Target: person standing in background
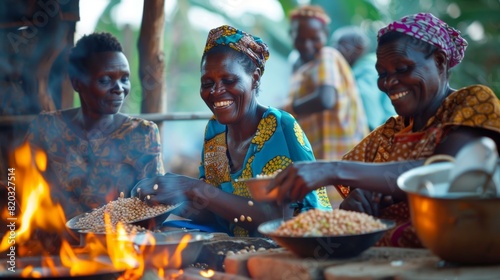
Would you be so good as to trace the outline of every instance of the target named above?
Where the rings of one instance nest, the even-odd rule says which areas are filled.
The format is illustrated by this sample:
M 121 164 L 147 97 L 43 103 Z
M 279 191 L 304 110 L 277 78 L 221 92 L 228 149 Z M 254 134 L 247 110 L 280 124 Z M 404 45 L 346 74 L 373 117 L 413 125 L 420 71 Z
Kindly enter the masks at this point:
M 367 118 L 370 131 L 382 124 L 390 117 L 396 115 L 395 110 L 388 96 L 379 90 L 377 86 L 378 75 L 375 68 L 376 58 L 376 54 L 370 51 L 370 40 L 364 31 L 359 26 L 345 26 L 337 29 L 332 35 L 331 40 L 331 46 L 337 49 L 344 57 L 351 67 L 352 72 L 354 76 L 357 88 L 361 97 Z
M 328 25 L 331 19 L 320 6 L 305 5 L 297 8 L 290 13 L 291 29 L 291 37 L 295 48 L 299 54 L 292 67 L 292 71 L 288 102 L 281 108 L 291 113 L 295 117 L 307 136 L 310 142 L 317 160 L 338 160 L 367 135 L 369 130 L 363 106 L 349 65 L 341 54 L 335 49 L 326 45 L 329 35 Z M 327 187 L 328 195 L 332 205 L 338 204 L 341 198 L 333 187 Z
M 282 108 L 294 115 L 309 139 L 311 143 L 316 159 L 323 160 L 338 160 L 365 136 L 368 132 L 368 127 L 361 99 L 358 94 L 353 76 L 349 65 L 339 52 L 333 48 L 326 45 L 329 32 L 328 29 L 329 17 L 320 6 L 305 5 L 293 10 L 290 15 L 291 25 L 291 35 L 294 45 L 299 55 L 293 66 L 289 96 L 289 100 Z

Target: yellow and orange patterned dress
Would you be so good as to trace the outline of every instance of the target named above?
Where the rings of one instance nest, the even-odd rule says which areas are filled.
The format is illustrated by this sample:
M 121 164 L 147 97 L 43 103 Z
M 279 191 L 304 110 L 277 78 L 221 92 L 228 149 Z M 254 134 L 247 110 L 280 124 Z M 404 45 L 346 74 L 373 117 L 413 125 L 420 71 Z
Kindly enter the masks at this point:
M 433 155 L 435 148 L 453 127 L 460 126 L 476 127 L 497 132 L 500 138 L 500 101 L 488 87 L 481 85 L 472 85 L 458 90 L 449 95 L 445 100 L 434 116 L 430 119 L 422 130 L 413 133 L 410 126 L 405 127 L 405 121 L 403 117 L 399 116 L 388 119 L 385 124 L 379 127 L 342 158 L 346 160 L 368 162 L 389 162 L 410 160 L 425 159 Z M 421 247 L 422 245 L 416 235 L 410 220 L 410 215 L 407 202 L 400 202 L 383 209 L 380 218 L 396 220 L 397 226 L 386 234 L 378 244 L 382 246 L 413 247 Z M 349 192 L 349 187 L 336 186 L 343 197 L 347 196 Z

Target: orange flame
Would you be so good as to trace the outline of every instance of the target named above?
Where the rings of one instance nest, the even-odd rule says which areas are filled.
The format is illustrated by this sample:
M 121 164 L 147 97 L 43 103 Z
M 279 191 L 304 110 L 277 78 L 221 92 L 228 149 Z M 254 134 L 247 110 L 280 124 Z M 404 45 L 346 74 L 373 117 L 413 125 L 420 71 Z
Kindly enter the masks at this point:
M 200 271 L 200 274 L 202 277 L 209 278 L 213 277 L 215 274 L 216 273 L 212 270 L 211 269 L 204 271 Z
M 177 244 L 173 253 L 170 251 L 172 250 L 171 246 L 162 246 L 162 244 L 158 244 L 153 236 L 149 234 L 146 234 L 146 240 L 143 241 L 139 249 L 144 258 L 149 257 L 148 263 L 154 268 L 158 270 L 159 274 L 164 272 L 164 268 L 181 268 L 182 264 L 182 252 L 187 246 L 192 237 L 191 235 L 187 234 L 182 236 L 182 237 L 178 244 Z
M 54 204 L 51 199 L 48 185 L 38 170 L 45 171 L 47 159 L 45 153 L 37 150 L 34 154 L 35 158 L 33 160 L 31 150 L 28 144 L 24 144 L 14 154 L 15 163 L 16 193 L 20 195 L 21 199 L 20 208 L 21 217 L 15 217 L 16 221 L 21 226 L 15 229 L 15 243 L 20 244 L 24 244 L 31 239 L 33 233 L 33 229 L 40 229 L 49 232 L 55 232 L 61 235 L 65 230 L 65 223 L 66 219 L 62 207 L 58 204 Z M 5 235 L 0 244 L 0 252 L 8 249 L 13 244 L 9 244 L 9 235 Z
M 124 271 L 119 279 L 140 279 L 145 270 L 145 259 L 150 258 L 147 263 L 152 263 L 159 275 L 164 275 L 164 268 L 180 268 L 182 264 L 182 252 L 187 246 L 191 236 L 185 234 L 170 257 L 168 251 L 157 254 L 150 255 L 145 252 L 145 247 L 136 248 L 133 242 L 134 234 L 130 235 L 126 232 L 124 225 L 120 223 L 113 230 L 110 217 L 105 214 L 106 233 L 104 238 L 89 232 L 85 237 L 85 246 L 73 248 L 65 238 L 65 233 L 69 233 L 66 227 L 66 218 L 61 205 L 53 202 L 50 193 L 50 187 L 41 174 L 47 168 L 47 155 L 42 151 L 32 151 L 28 143 L 26 143 L 14 151 L 14 161 L 13 165 L 15 170 L 17 191 L 16 195 L 20 202 L 20 217 L 15 218 L 20 227 L 16 227 L 14 234 L 5 234 L 0 244 L 0 252 L 8 250 L 11 246 L 12 236 L 15 236 L 15 243 L 19 252 L 32 253 L 34 247 L 39 248 L 41 252 L 34 252 L 44 255 L 42 262 L 42 271 L 30 265 L 23 268 L 20 276 L 38 278 L 43 277 L 42 273 L 49 273 L 53 276 L 61 275 L 61 271 L 50 256 L 46 256 L 48 251 L 40 244 L 34 245 L 29 243 L 36 231 L 40 230 L 44 232 L 57 234 L 61 239 L 59 255 L 61 264 L 69 270 L 70 276 L 90 275 L 101 272 Z M 155 244 L 154 236 L 150 235 L 148 250 L 154 250 Z M 2 219 L 12 218 L 12 212 L 5 210 L 2 214 Z

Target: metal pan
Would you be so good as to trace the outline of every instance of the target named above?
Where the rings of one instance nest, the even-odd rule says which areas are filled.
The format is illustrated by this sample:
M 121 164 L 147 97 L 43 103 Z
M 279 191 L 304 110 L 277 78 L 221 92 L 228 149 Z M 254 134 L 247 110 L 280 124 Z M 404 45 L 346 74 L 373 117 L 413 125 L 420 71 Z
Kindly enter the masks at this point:
M 140 226 L 151 230 L 162 224 L 170 214 L 175 213 L 183 203 L 180 203 L 155 216 L 150 217 L 143 219 L 131 221 L 127 223 Z M 72 218 L 66 222 L 66 227 L 70 229 L 77 234 L 82 230 L 89 230 L 86 228 L 77 227 L 76 224 L 80 218 L 88 214 L 89 213 L 83 213 Z
M 213 238 L 213 234 L 201 232 L 187 232 L 176 231 L 169 233 L 156 233 L 138 234 L 133 241 L 137 251 L 146 256 L 144 259 L 146 267 L 163 268 L 171 268 L 176 269 L 183 268 L 192 264 L 195 263 L 200 253 L 205 242 Z M 181 242 L 186 235 L 190 239 L 182 245 Z M 151 242 L 150 236 L 154 238 L 154 242 Z M 180 252 L 180 257 L 175 255 Z
M 49 257 L 53 260 L 55 269 L 53 270 L 43 266 L 44 261 L 43 261 L 42 257 L 37 256 L 35 257 L 24 257 L 16 258 L 15 262 L 15 272 L 7 270 L 8 266 L 8 260 L 4 259 L 0 261 L 0 279 L 19 279 L 32 278 L 55 279 L 59 280 L 68 278 L 81 280 L 94 279 L 99 280 L 118 279 L 124 272 L 124 270 L 118 270 L 112 267 L 111 260 L 103 258 L 98 260 L 105 268 L 100 269 L 98 272 L 82 275 L 72 276 L 70 274 L 70 268 L 63 266 L 59 257 L 55 256 Z M 34 274 L 21 276 L 22 270 L 29 266 L 32 266 Z

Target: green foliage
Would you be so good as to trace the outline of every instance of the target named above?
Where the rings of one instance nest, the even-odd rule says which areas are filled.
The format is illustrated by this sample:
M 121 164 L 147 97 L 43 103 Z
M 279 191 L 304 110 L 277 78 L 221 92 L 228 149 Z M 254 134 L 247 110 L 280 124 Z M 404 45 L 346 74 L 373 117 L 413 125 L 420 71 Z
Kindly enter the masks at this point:
M 500 54 L 497 49 L 500 49 L 500 16 L 500 2 L 492 0 L 480 0 L 476 1 L 462 0 L 449 1 L 439 0 L 432 0 L 432 7 L 429 11 L 454 27 L 459 29 L 464 37 L 469 43 L 463 62 L 452 70 L 451 84 L 456 87 L 460 87 L 472 84 L 484 84 L 492 88 L 496 95 L 500 97 Z M 480 40 L 474 39 L 484 32 L 483 36 Z M 458 11 L 458 17 L 453 16 L 454 10 Z
M 376 0 L 353 0 L 347 1 L 311 0 L 311 4 L 322 5 L 332 19 L 331 30 L 349 24 L 362 25 L 375 39 L 376 31 L 388 22 L 408 14 L 424 11 L 433 13 L 454 27 L 458 28 L 469 42 L 464 62 L 452 70 L 451 85 L 456 88 L 476 83 L 487 84 L 500 96 L 500 51 L 500 16 L 500 2 L 496 0 L 411 0 L 401 1 L 391 0 L 388 7 L 381 7 Z M 208 110 L 199 96 L 199 65 L 207 33 L 196 29 L 188 18 L 188 11 L 195 6 L 223 17 L 227 24 L 242 28 L 263 38 L 273 50 L 271 57 L 279 56 L 285 59 L 292 49 L 289 34 L 288 13 L 297 6 L 297 0 L 279 0 L 286 18 L 277 23 L 260 15 L 251 15 L 254 21 L 250 25 L 241 18 L 235 18 L 223 12 L 220 8 L 220 2 L 201 0 L 179 0 L 172 16 L 166 19 L 165 32 L 165 56 L 168 105 L 168 112 L 191 111 L 203 111 Z M 138 74 L 138 57 L 136 45 L 138 30 L 134 28 L 128 36 L 132 44 L 128 47 L 129 51 L 128 56 L 132 74 L 131 78 L 133 89 L 125 108 L 127 112 L 138 113 L 142 99 Z M 112 0 L 103 13 L 97 26 L 97 31 L 106 31 L 114 33 L 123 43 L 126 37 L 123 30 L 112 21 L 111 10 L 122 1 Z M 472 39 L 478 33 L 469 27 L 479 24 L 484 30 L 484 38 L 478 41 Z M 458 8 L 459 17 L 453 16 Z M 274 75 L 271 71 L 265 75 Z

